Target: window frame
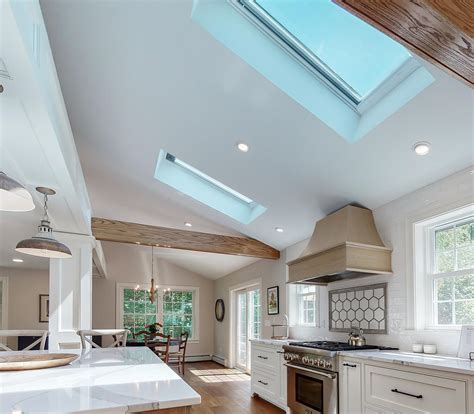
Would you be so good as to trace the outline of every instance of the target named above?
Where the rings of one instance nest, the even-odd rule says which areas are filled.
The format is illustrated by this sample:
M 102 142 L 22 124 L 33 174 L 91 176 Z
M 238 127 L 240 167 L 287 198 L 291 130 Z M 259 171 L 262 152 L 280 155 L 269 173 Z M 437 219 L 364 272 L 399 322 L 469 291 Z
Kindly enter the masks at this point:
M 320 287 L 316 285 L 304 284 L 294 284 L 289 286 L 290 298 L 290 326 L 297 327 L 320 327 L 321 315 L 321 302 Z M 314 294 L 314 322 L 310 323 L 304 322 L 302 316 L 302 312 L 304 312 L 303 305 L 303 301 L 299 299 L 303 296 L 308 296 Z M 300 286 L 309 286 L 315 288 L 314 293 L 298 293 Z
M 227 0 L 237 11 L 243 15 L 274 41 L 299 63 L 325 84 L 338 97 L 357 113 L 362 114 L 386 96 L 391 90 L 395 88 L 419 68 L 419 64 L 410 52 L 409 57 L 380 84 L 373 90 L 365 96 L 359 95 L 352 86 L 343 79 L 299 40 L 285 28 L 254 0 Z
M 469 221 L 474 218 L 474 204 L 469 204 L 462 207 L 439 214 L 413 223 L 413 261 L 414 277 L 413 314 L 414 328 L 418 330 L 457 331 L 461 330 L 462 325 L 456 324 L 437 324 L 435 317 L 435 296 L 434 283 L 435 279 L 446 277 L 455 277 L 473 273 L 472 269 L 465 269 L 456 271 L 440 273 L 435 273 L 435 231 L 444 228 L 451 226 L 455 223 L 460 223 Z
M 192 292 L 193 294 L 192 332 L 187 341 L 195 343 L 199 341 L 199 287 L 187 286 L 165 285 L 160 285 L 156 296 L 157 298 L 157 321 L 163 325 L 164 319 L 163 296 L 165 290 L 170 289 L 171 291 L 186 292 Z M 135 289 L 138 285 L 135 283 L 117 283 L 116 288 L 116 328 L 123 328 L 123 318 L 124 314 L 123 310 L 124 294 L 124 289 Z
M 472 274 L 474 273 L 474 267 L 470 268 L 445 272 L 436 272 L 436 232 L 451 228 L 455 229 L 474 220 L 474 215 L 469 214 L 466 216 L 459 216 L 455 218 L 444 218 L 440 217 L 438 221 L 426 228 L 427 235 L 426 239 L 426 256 L 427 260 L 426 271 L 426 282 L 428 293 L 430 300 L 426 300 L 426 309 L 429 320 L 428 327 L 434 329 L 447 329 L 445 328 L 461 329 L 462 324 L 438 324 L 437 307 L 438 302 L 435 296 L 435 281 L 438 279 L 455 278 Z M 453 251 L 457 253 L 456 244 L 456 238 L 454 235 L 454 240 L 455 246 Z M 450 302 L 456 302 L 454 299 Z

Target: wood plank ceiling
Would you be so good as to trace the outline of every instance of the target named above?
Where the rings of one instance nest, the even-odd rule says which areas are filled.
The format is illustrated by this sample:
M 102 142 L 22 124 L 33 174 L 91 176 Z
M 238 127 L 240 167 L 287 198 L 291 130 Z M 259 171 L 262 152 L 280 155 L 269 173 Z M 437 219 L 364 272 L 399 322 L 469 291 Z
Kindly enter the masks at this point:
M 97 240 L 117 242 L 186 250 L 253 257 L 265 259 L 279 259 L 280 255 L 279 251 L 257 240 L 245 237 L 228 236 L 169 228 L 132 223 L 121 221 L 93 217 L 92 220 L 92 230 L 93 234 Z
M 345 9 L 383 32 L 415 53 L 464 82 L 472 88 L 474 83 L 474 2 L 470 0 L 332 0 Z

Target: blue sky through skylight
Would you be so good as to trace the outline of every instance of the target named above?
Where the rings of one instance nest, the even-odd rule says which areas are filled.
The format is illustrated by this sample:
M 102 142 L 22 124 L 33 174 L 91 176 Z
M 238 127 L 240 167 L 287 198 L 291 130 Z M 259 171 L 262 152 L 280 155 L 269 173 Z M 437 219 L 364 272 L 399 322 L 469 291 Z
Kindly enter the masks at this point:
M 244 224 L 248 224 L 266 211 L 265 207 L 257 203 L 248 197 L 229 187 L 173 155 L 161 149 L 155 171 L 154 177 L 158 180 L 172 187 L 182 193 Z
M 276 20 L 280 24 L 358 93 L 363 98 L 371 92 L 409 59 L 411 55 L 405 48 L 371 26 L 347 12 L 329 0 L 256 0 L 254 1 Z

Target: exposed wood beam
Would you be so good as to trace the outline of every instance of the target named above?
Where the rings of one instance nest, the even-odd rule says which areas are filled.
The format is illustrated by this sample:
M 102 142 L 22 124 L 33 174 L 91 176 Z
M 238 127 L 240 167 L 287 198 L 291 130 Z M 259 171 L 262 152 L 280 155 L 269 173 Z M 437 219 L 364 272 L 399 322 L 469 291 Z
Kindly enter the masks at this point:
M 257 240 L 249 238 L 221 235 L 146 225 L 92 217 L 92 230 L 93 234 L 97 240 L 136 244 L 186 250 L 224 254 L 245 256 L 268 259 L 277 259 L 281 256 L 279 251 Z
M 474 4 L 471 0 L 332 0 L 337 4 L 383 32 L 415 53 L 464 82 L 474 88 Z

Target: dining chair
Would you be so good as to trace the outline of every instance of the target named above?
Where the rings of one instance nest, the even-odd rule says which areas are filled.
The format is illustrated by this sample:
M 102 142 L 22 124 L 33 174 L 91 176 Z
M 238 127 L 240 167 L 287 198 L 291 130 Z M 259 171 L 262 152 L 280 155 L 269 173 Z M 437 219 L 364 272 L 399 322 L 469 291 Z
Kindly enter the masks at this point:
M 187 343 L 189 335 L 188 332 L 180 334 L 178 349 L 176 352 L 169 352 L 168 364 L 178 363 L 178 371 L 184 375 L 185 358 L 186 352 Z
M 22 349 L 18 349 L 18 351 L 25 351 L 32 350 L 32 348 L 39 344 L 40 346 L 40 350 L 44 350 L 45 348 L 46 339 L 49 334 L 49 332 L 45 330 L 0 330 L 0 339 L 5 338 L 5 344 L 0 340 L 0 351 L 13 351 L 6 343 L 8 337 L 18 337 L 16 338 L 27 336 L 40 337 L 34 341 L 30 344 Z
M 77 333 L 80 336 L 82 349 L 85 349 L 87 343 L 91 345 L 93 349 L 94 348 L 104 348 L 117 347 L 119 346 L 124 347 L 126 346 L 127 338 L 129 331 L 126 329 L 99 329 L 97 330 L 78 330 Z M 105 337 L 107 336 L 112 336 L 114 342 L 106 346 L 99 345 L 93 341 L 93 337 Z
M 166 363 L 168 363 L 169 357 L 169 352 L 171 340 L 171 335 L 166 335 L 162 333 L 156 332 L 157 333 L 152 333 L 145 337 L 145 346 L 149 347 L 150 349 Z M 165 340 L 159 344 L 155 344 L 157 338 L 161 338 Z

